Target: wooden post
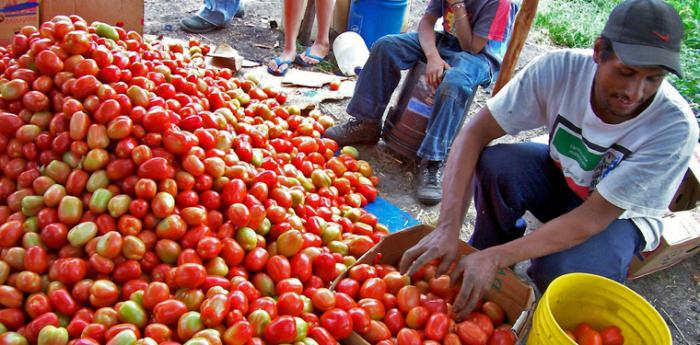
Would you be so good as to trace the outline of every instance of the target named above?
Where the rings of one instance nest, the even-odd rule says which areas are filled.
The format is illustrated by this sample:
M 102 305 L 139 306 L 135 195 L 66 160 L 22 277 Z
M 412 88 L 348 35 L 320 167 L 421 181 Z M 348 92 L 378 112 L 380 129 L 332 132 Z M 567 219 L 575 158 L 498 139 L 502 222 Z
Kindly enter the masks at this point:
M 512 35 L 495 85 L 493 89 L 492 95 L 496 95 L 497 93 L 511 78 L 515 69 L 520 53 L 523 47 L 535 17 L 539 0 L 524 0 L 519 10 L 515 21 Z
M 303 46 L 307 46 L 311 45 L 311 36 L 315 18 L 316 10 L 315 4 L 315 0 L 307 0 L 307 4 L 301 24 L 300 28 L 299 37 L 300 42 Z

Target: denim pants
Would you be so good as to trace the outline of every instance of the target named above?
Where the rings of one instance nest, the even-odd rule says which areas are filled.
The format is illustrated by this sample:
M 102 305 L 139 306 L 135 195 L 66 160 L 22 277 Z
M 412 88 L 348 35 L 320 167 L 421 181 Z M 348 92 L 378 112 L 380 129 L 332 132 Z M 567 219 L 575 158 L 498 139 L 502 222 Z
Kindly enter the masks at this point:
M 452 67 L 445 72 L 442 82 L 436 91 L 432 113 L 427 126 L 425 137 L 416 155 L 424 159 L 438 161 L 444 161 L 450 146 L 459 129 L 466 102 L 477 85 L 487 86 L 491 80 L 492 74 L 490 61 L 482 54 L 475 55 L 461 50 L 457 38 L 441 33 L 436 33 L 436 45 L 441 57 Z M 347 113 L 358 119 L 380 121 L 390 99 L 401 78 L 401 71 L 412 68 L 419 60 L 427 61 L 416 33 L 383 36 L 372 45 L 370 55 L 358 78 L 353 96 L 347 108 Z
M 470 240 L 470 244 L 479 249 L 483 249 L 508 242 L 522 236 L 525 229 L 515 226 L 516 221 L 527 209 L 539 220 L 545 223 L 581 205 L 583 201 L 569 189 L 561 170 L 552 162 L 547 145 L 534 143 L 520 143 L 516 144 L 501 144 L 486 148 L 481 154 L 474 180 L 475 188 L 474 200 L 477 216 L 474 233 Z M 645 242 L 640 232 L 631 219 L 616 219 L 605 230 L 574 247 L 554 254 L 531 260 L 532 264 L 528 273 L 537 285 L 539 291 L 543 293 L 550 282 L 560 275 L 573 272 L 583 272 L 597 274 L 623 283 L 632 257 L 644 247 Z
M 229 23 L 237 12 L 240 5 L 241 0 L 204 0 L 204 6 L 198 13 L 199 16 L 211 23 L 218 26 L 223 26 Z

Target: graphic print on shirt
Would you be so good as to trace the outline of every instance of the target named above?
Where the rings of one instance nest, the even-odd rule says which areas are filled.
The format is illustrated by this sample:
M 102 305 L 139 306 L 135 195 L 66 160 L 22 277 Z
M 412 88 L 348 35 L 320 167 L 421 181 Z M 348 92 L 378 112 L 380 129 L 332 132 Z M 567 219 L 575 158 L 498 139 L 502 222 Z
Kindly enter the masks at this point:
M 595 144 L 583 138 L 581 128 L 576 126 L 561 115 L 557 116 L 551 132 L 550 153 L 556 164 L 562 171 L 569 187 L 580 197 L 584 200 L 592 193 L 598 183 L 621 163 L 623 159 L 628 158 L 631 152 L 627 149 L 617 144 L 607 148 Z
M 455 25 L 454 21 L 455 17 L 455 14 L 453 10 L 448 6 L 446 6 L 446 10 L 444 11 L 443 18 L 443 28 L 444 32 L 448 33 L 454 36 L 458 35 L 457 34 Z

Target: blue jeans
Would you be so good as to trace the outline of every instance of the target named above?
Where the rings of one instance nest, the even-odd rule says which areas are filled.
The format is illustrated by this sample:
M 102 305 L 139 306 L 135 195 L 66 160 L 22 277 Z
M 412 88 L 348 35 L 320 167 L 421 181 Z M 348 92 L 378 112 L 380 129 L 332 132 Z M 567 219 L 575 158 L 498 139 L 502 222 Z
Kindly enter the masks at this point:
M 436 33 L 436 44 L 441 57 L 452 67 L 446 71 L 441 83 L 436 91 L 432 113 L 427 125 L 425 137 L 417 153 L 419 157 L 429 160 L 444 161 L 450 146 L 459 129 L 465 109 L 466 102 L 478 85 L 486 86 L 491 82 L 492 69 L 487 57 L 482 54 L 475 55 L 461 50 L 457 38 L 441 33 Z M 380 121 L 392 94 L 400 81 L 401 71 L 412 68 L 419 60 L 426 61 L 417 33 L 400 34 L 384 36 L 372 45 L 370 55 L 358 78 L 353 96 L 347 108 L 347 112 L 356 119 Z
M 481 154 L 474 180 L 475 188 L 474 200 L 477 216 L 474 233 L 469 242 L 479 250 L 520 238 L 526 229 L 515 226 L 516 221 L 527 209 L 539 220 L 544 223 L 572 210 L 584 202 L 569 189 L 561 170 L 552 162 L 547 145 L 533 143 L 520 143 L 516 144 L 501 144 L 486 148 Z M 560 275 L 573 272 L 583 272 L 597 274 L 623 283 L 632 257 L 644 247 L 645 242 L 634 222 L 629 219 L 616 219 L 605 230 L 582 243 L 567 250 L 532 260 L 532 265 L 528 272 L 542 293 L 550 282 Z
M 198 15 L 207 21 L 217 26 L 223 26 L 229 23 L 237 12 L 240 5 L 240 0 L 204 0 L 204 6 L 198 13 Z

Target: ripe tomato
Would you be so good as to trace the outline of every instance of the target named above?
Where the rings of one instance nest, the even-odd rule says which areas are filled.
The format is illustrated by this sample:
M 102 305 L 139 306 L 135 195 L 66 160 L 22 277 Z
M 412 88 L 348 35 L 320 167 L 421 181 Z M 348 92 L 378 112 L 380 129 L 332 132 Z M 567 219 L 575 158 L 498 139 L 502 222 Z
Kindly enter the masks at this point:
M 603 343 L 600 333 L 593 329 L 590 329 L 583 331 L 577 336 L 577 340 L 578 344 L 585 345 L 602 345 Z
M 608 326 L 602 329 L 600 333 L 602 340 L 602 345 L 622 345 L 624 342 L 624 338 L 621 331 L 618 326 Z

